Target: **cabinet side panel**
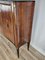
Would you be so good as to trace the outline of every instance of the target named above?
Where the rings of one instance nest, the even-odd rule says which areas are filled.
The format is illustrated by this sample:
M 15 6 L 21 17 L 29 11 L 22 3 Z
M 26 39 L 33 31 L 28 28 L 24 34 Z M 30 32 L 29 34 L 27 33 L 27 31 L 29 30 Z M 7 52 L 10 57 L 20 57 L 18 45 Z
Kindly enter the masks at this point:
M 17 32 L 19 33 L 18 36 L 18 42 L 20 46 L 25 42 L 29 42 L 30 40 L 31 33 L 32 27 L 33 17 L 34 7 L 34 3 L 36 2 L 16 2 L 16 16 L 17 28 L 18 29 Z

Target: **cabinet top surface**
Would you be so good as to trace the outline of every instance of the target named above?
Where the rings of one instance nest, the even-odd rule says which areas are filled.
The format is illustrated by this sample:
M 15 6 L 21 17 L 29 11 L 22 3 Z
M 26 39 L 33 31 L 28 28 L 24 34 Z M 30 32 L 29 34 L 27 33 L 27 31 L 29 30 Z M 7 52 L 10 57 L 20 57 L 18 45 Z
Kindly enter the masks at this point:
M 0 3 L 6 3 L 17 2 L 23 2 L 21 1 L 27 2 L 31 2 L 36 0 L 8 0 L 6 1 L 0 0 Z
M 35 2 L 35 0 L 12 0 L 14 1 L 10 0 L 11 1 L 7 0 L 7 1 L 0 0 L 0 4 L 9 5 L 11 5 L 12 2 Z
M 6 1 L 36 1 L 34 0 L 5 0 Z M 0 1 L 5 1 L 3 0 L 1 0 Z

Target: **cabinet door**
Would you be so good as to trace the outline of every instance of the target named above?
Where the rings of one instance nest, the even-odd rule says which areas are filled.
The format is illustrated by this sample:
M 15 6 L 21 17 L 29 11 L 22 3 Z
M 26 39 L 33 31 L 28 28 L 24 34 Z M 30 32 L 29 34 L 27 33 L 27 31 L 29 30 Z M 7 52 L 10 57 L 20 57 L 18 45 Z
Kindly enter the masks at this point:
M 14 39 L 13 28 L 13 21 L 12 17 L 13 13 L 10 11 L 2 11 L 1 13 L 2 17 L 2 21 L 3 25 L 2 24 L 3 30 L 3 32 L 6 37 L 11 41 L 14 43 Z

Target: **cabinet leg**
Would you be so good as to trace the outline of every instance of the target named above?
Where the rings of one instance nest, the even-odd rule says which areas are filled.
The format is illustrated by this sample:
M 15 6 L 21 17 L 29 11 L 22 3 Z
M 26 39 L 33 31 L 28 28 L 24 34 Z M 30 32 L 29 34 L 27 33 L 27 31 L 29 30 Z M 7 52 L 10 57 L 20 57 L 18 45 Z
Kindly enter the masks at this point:
M 17 51 L 18 59 L 19 57 L 19 49 L 18 47 Z
M 27 44 L 27 49 L 29 50 L 30 43 L 28 41 Z

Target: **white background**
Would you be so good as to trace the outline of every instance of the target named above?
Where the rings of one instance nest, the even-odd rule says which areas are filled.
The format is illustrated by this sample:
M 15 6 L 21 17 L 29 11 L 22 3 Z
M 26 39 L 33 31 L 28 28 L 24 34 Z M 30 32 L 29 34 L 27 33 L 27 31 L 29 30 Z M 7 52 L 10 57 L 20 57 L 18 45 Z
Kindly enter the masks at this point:
M 32 34 L 31 41 L 31 45 L 44 55 L 45 55 L 45 0 L 36 0 L 35 5 L 34 17 L 33 22 Z

